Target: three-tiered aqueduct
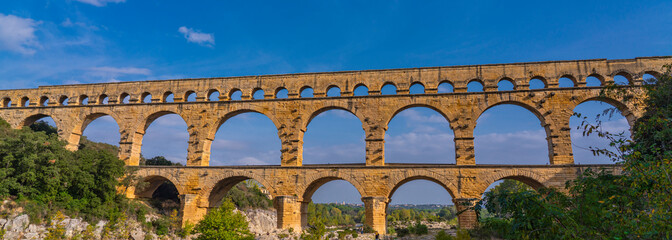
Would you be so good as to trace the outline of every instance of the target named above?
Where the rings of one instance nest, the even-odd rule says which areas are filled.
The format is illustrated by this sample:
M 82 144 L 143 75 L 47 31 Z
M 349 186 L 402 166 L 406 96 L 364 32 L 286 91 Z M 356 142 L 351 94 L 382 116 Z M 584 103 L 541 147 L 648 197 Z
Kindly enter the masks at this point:
M 630 86 L 623 86 L 639 92 L 643 74 L 659 76 L 664 65 L 672 62 L 672 57 L 647 57 L 621 60 L 584 60 L 360 71 L 151 81 L 51 86 L 42 86 L 35 89 L 0 90 L 0 117 L 16 128 L 24 127 L 45 116 L 50 116 L 56 122 L 59 136 L 67 142 L 69 150 L 77 149 L 82 132 L 92 121 L 102 116 L 112 116 L 120 127 L 119 157 L 129 166 L 138 166 L 143 136 L 148 126 L 157 118 L 167 114 L 178 114 L 187 123 L 189 135 L 187 167 L 160 167 L 140 166 L 136 173 L 150 184 L 148 188 L 127 190 L 127 197 L 150 197 L 159 184 L 170 180 L 180 193 L 183 220 L 194 222 L 202 218 L 209 208 L 216 206 L 231 187 L 243 180 L 255 179 L 268 189 L 278 213 L 278 227 L 300 229 L 307 221 L 306 207 L 316 189 L 327 182 L 340 179 L 350 182 L 361 194 L 366 213 L 366 223 L 379 232 L 385 233 L 386 210 L 390 197 L 399 186 L 411 180 L 424 179 L 438 183 L 448 191 L 459 208 L 478 199 L 489 185 L 501 179 L 516 179 L 535 187 L 563 187 L 565 182 L 576 177 L 579 170 L 588 165 L 574 165 L 570 135 L 569 120 L 575 106 L 589 100 L 604 101 L 617 107 L 632 125 L 643 110 L 618 98 L 601 96 L 602 87 L 586 87 L 586 78 L 593 75 L 605 84 L 613 81 L 614 76 L 620 75 L 628 79 Z M 546 131 L 550 165 L 475 165 L 473 130 L 479 117 L 485 110 L 500 104 L 514 104 L 525 108 L 537 116 Z M 440 113 L 448 120 L 455 135 L 456 164 L 395 165 L 385 163 L 384 138 L 389 121 L 402 110 L 417 106 L 430 108 Z M 256 166 L 209 167 L 211 144 L 217 130 L 227 119 L 244 112 L 256 112 L 266 115 L 276 125 L 281 144 L 280 166 Z M 351 112 L 359 119 L 365 132 L 366 156 L 359 165 L 302 165 L 303 136 L 309 122 L 320 113 L 332 109 L 340 109 Z M 467 211 L 458 216 L 461 227 L 473 227 L 476 223 L 475 212 Z M 514 84 L 514 91 L 496 91 L 499 80 L 508 80 Z M 483 92 L 467 92 L 467 85 L 474 80 L 483 85 Z M 545 85 L 544 89 L 529 90 L 530 79 L 541 79 Z M 381 95 L 381 88 L 387 84 L 395 85 L 397 95 Z M 445 82 L 453 86 L 453 93 L 437 93 L 438 85 Z M 422 84 L 426 91 L 422 94 L 408 94 L 412 84 Z M 354 88 L 365 85 L 369 90 L 367 96 L 353 96 Z M 560 88 L 558 81 L 564 77 L 571 79 L 575 87 Z M 341 97 L 327 97 L 326 93 L 332 86 L 341 89 Z M 308 98 L 299 97 L 304 88 L 312 88 L 315 96 Z M 252 99 L 251 95 L 260 90 L 265 91 L 264 100 Z M 285 88 L 289 98 L 277 99 L 275 93 Z M 209 101 L 209 95 L 215 92 L 221 93 L 218 101 Z M 238 91 L 242 92 L 241 100 L 232 100 L 231 95 Z M 196 101 L 185 101 L 193 93 L 197 93 Z M 173 102 L 166 102 L 166 96 L 174 94 Z M 619 168 L 612 165 L 592 165 L 596 167 Z M 151 103 L 141 101 L 151 94 Z

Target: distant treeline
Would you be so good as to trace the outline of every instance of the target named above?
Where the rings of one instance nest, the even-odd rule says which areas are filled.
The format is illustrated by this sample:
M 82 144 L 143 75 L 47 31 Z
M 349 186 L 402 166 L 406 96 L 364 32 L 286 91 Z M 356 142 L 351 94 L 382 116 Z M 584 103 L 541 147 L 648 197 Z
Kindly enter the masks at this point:
M 322 223 L 327 226 L 337 226 L 354 225 L 358 223 L 364 223 L 365 219 L 365 208 L 361 205 L 347 205 L 331 203 L 321 204 L 310 203 L 308 207 L 308 224 L 311 225 Z M 418 221 L 448 221 L 456 218 L 456 211 L 454 206 L 444 206 L 438 209 L 437 205 L 417 205 L 417 209 L 412 205 L 404 205 L 403 208 L 398 208 L 401 206 L 389 207 L 387 217 L 388 222 L 395 222 L 399 221 L 403 222 Z

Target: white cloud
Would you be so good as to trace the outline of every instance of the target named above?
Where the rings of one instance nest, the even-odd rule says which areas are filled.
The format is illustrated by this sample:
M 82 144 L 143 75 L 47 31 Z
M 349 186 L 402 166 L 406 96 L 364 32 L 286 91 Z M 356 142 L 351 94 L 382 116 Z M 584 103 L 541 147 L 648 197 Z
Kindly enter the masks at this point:
M 107 5 L 107 3 L 122 3 L 126 1 L 127 0 L 74 0 L 83 3 L 92 5 L 98 7 L 102 7 Z
M 35 34 L 36 28 L 41 22 L 39 22 L 29 18 L 23 18 L 12 15 L 8 15 L 0 14 L 0 50 L 3 50 L 15 52 L 27 55 L 31 55 L 36 52 L 35 48 L 40 47 Z
M 178 30 L 178 32 L 182 33 L 189 43 L 190 42 L 196 43 L 200 45 L 210 47 L 214 47 L 215 43 L 214 34 L 207 33 L 203 33 L 199 31 L 195 30 L 191 28 L 187 28 L 186 26 L 181 26 Z

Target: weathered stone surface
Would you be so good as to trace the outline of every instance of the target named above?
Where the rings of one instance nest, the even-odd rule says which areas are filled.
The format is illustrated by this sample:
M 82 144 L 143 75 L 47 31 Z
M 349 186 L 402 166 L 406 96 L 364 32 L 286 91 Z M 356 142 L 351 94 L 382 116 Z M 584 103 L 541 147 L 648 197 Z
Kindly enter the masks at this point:
M 16 128 L 26 126 L 43 117 L 50 116 L 56 122 L 59 136 L 69 143 L 67 148 L 75 150 L 85 127 L 98 117 L 109 115 L 119 124 L 121 138 L 119 157 L 130 166 L 138 166 L 145 129 L 156 119 L 167 114 L 179 114 L 187 124 L 189 136 L 187 167 L 158 168 L 142 167 L 138 173 L 149 186 L 144 189 L 129 189 L 125 194 L 130 197 L 151 197 L 153 191 L 166 180 L 175 184 L 181 196 L 183 222 L 196 222 L 204 216 L 208 208 L 215 207 L 229 189 L 242 180 L 254 179 L 263 184 L 274 198 L 278 227 L 299 229 L 307 223 L 305 209 L 315 190 L 327 182 L 337 179 L 346 180 L 356 187 L 366 204 L 367 222 L 382 233 L 385 229 L 385 206 L 397 187 L 410 180 L 424 179 L 436 182 L 449 192 L 456 203 L 467 206 L 480 196 L 492 182 L 506 178 L 520 180 L 534 187 L 560 187 L 586 165 L 574 165 L 569 128 L 569 119 L 577 105 L 590 100 L 604 101 L 617 107 L 631 124 L 642 114 L 642 107 L 635 105 L 636 101 L 624 103 L 619 96 L 605 96 L 600 94 L 602 87 L 586 87 L 586 77 L 593 76 L 605 83 L 613 82 L 614 76 L 621 75 L 629 80 L 630 85 L 621 87 L 641 94 L 642 75 L 647 74 L 659 76 L 663 66 L 672 62 L 672 57 L 647 57 L 642 58 L 615 60 L 604 59 L 422 68 L 218 78 L 50 86 L 45 86 L 34 89 L 0 90 L 0 117 Z M 534 166 L 475 166 L 474 138 L 473 133 L 478 118 L 486 110 L 500 104 L 514 104 L 524 107 L 538 117 L 547 134 L 550 165 Z M 433 109 L 445 117 L 455 134 L 456 165 L 394 165 L 385 163 L 384 148 L 387 125 L 396 114 L 409 107 L 425 107 Z M 258 112 L 268 117 L 276 126 L 281 143 L 279 166 L 229 167 L 209 167 L 211 143 L 218 128 L 231 117 L 244 112 Z M 319 114 L 330 109 L 342 109 L 350 112 L 359 119 L 365 132 L 366 151 L 360 165 L 302 166 L 303 136 L 310 121 Z M 467 211 L 458 218 L 462 227 L 475 226 L 475 213 Z M 510 80 L 514 85 L 514 91 L 496 91 L 499 80 Z M 529 81 L 534 78 L 543 80 L 547 88 L 529 91 Z M 384 84 L 396 85 L 398 95 L 379 95 Z M 483 84 L 484 92 L 467 92 L 467 84 L 473 81 Z M 558 82 L 562 76 L 574 81 L 574 88 L 558 88 Z M 410 85 L 418 83 L 424 86 L 426 94 L 409 94 Z M 452 84 L 454 93 L 438 93 L 438 85 L 446 82 Z M 367 86 L 369 96 L 352 96 L 357 86 Z M 300 98 L 300 91 L 308 87 L 314 89 L 314 98 Z M 327 90 L 337 86 L 343 95 L 336 97 L 326 97 Z M 282 89 L 288 89 L 288 99 L 275 99 L 275 93 Z M 264 90 L 264 99 L 252 99 L 254 91 Z M 242 100 L 231 100 L 231 93 L 242 91 Z M 218 101 L 209 101 L 210 94 L 220 92 Z M 187 96 L 193 93 L 197 95 L 195 102 L 187 102 Z M 174 102 L 165 101 L 170 94 L 174 94 Z M 151 94 L 151 103 L 142 102 Z M 603 166 L 618 171 L 619 167 Z

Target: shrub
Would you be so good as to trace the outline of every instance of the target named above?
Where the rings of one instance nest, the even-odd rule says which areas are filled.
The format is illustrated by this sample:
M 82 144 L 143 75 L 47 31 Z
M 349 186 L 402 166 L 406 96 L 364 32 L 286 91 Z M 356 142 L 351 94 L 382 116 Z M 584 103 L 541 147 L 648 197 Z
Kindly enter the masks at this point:
M 248 224 L 244 216 L 236 211 L 234 214 L 234 204 L 229 200 L 223 202 L 219 208 L 210 211 L 195 227 L 195 233 L 201 233 L 196 239 L 199 240 L 222 239 L 233 240 L 253 240 L 254 236 L 250 232 L 248 228 Z
M 453 240 L 454 238 L 446 233 L 446 232 L 442 230 L 440 231 L 439 231 L 435 237 L 435 240 Z

